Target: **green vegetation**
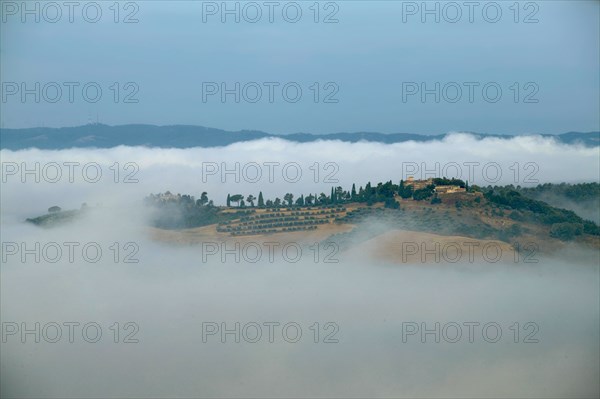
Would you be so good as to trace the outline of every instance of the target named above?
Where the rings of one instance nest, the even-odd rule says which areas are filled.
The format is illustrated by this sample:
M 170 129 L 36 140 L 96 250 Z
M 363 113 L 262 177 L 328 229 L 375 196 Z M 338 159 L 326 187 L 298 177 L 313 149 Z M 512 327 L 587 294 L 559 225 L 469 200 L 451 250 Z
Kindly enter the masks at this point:
M 209 200 L 206 192 L 203 192 L 201 198 L 197 200 L 192 196 L 188 195 L 174 195 L 167 191 L 163 194 L 151 195 L 145 198 L 144 202 L 148 206 L 154 208 L 151 224 L 155 227 L 166 229 L 173 229 L 197 227 L 217 223 L 232 214 L 223 214 L 218 207 L 213 206 L 213 201 Z
M 563 196 L 573 201 L 577 202 L 594 200 L 597 201 L 600 199 L 600 184 L 595 182 L 593 183 L 567 184 L 567 183 L 554 184 L 550 183 L 541 184 L 532 188 L 526 188 L 518 187 L 515 189 L 525 196 L 532 198 L 541 198 L 550 194 Z
M 290 207 L 294 206 L 303 207 L 316 207 L 328 205 L 355 203 L 364 203 L 370 206 L 380 202 L 389 208 L 396 209 L 400 206 L 394 204 L 398 196 L 403 199 L 411 198 L 418 201 L 430 199 L 434 196 L 436 185 L 445 185 L 466 188 L 467 184 L 463 181 L 458 179 L 436 178 L 428 186 L 415 190 L 412 184 L 406 184 L 402 179 L 397 186 L 390 181 L 372 186 L 370 182 L 356 190 L 356 184 L 353 183 L 350 191 L 344 190 L 341 186 L 331 187 L 329 196 L 323 192 L 319 194 L 301 194 L 298 198 L 292 193 L 285 193 L 282 198 L 277 197 L 273 200 L 264 198 L 261 191 L 258 195 L 258 208 L 267 208 L 280 207 L 284 204 Z M 245 207 L 242 194 L 228 194 L 226 203 L 229 208 L 233 205 L 241 208 Z M 246 199 L 252 208 L 256 207 L 253 201 L 256 199 L 252 193 Z
M 449 179 L 444 177 L 445 178 L 433 178 L 433 184 L 437 186 L 438 185 L 444 185 L 457 186 L 459 187 L 464 188 L 468 187 L 468 183 L 466 183 L 462 180 L 453 178 Z
M 537 221 L 547 225 L 561 224 L 565 223 L 582 225 L 584 233 L 595 235 L 600 235 L 599 227 L 593 222 L 584 220 L 572 211 L 553 207 L 545 202 L 532 199 L 524 196 L 511 185 L 503 187 L 496 186 L 485 189 L 484 196 L 490 203 L 498 205 L 501 208 L 521 211 L 522 220 Z
M 421 200 L 425 200 L 433 196 L 435 188 L 436 187 L 432 184 L 424 188 L 414 191 L 413 195 L 413 199 L 419 201 Z
M 250 210 L 244 215 L 236 215 L 235 218 L 221 222 L 217 227 L 217 232 L 225 233 L 229 233 L 234 236 L 246 235 L 267 234 L 284 232 L 316 230 L 318 225 L 332 223 L 336 220 L 338 216 L 346 212 L 346 208 L 341 206 L 328 205 L 325 206 L 300 210 L 292 207 L 282 208 L 273 208 L 261 213 L 257 213 L 256 210 Z
M 557 223 L 553 224 L 550 230 L 550 236 L 556 238 L 566 241 L 568 240 L 572 240 L 574 237 L 582 234 L 584 229 L 582 224 L 572 223 L 564 222 L 566 223 Z
M 198 199 L 189 195 L 173 194 L 167 192 L 146 197 L 144 203 L 152 209 L 152 225 L 159 228 L 170 229 L 191 228 L 217 224 L 217 231 L 234 235 L 246 235 L 309 230 L 317 229 L 319 225 L 338 222 L 358 224 L 366 218 L 380 222 L 387 226 L 418 231 L 434 231 L 439 234 L 460 235 L 485 239 L 498 239 L 508 242 L 524 234 L 533 232 L 561 240 L 572 240 L 585 234 L 600 236 L 600 227 L 592 221 L 584 220 L 572 211 L 555 207 L 523 194 L 534 192 L 559 192 L 567 196 L 579 195 L 590 200 L 600 194 L 596 183 L 577 185 L 541 185 L 534 189 L 524 189 L 510 185 L 506 186 L 470 187 L 468 193 L 464 190 L 449 190 L 448 186 L 468 188 L 468 183 L 455 179 L 437 178 L 432 180 L 407 183 L 401 180 L 397 186 L 390 181 L 373 185 L 369 182 L 357 190 L 355 183 L 348 192 L 341 187 L 331 187 L 329 195 L 313 193 L 296 195 L 292 193 L 285 193 L 282 198 L 266 199 L 262 193 L 245 195 L 238 193 L 227 195 L 227 207 L 217 207 L 204 191 Z M 63 211 L 57 206 L 50 207 L 47 215 L 26 220 L 40 226 L 50 226 L 72 220 L 87 208 L 83 205 L 80 211 Z M 348 211 L 345 204 L 353 204 L 353 211 Z M 437 192 L 437 185 L 447 186 Z M 532 225 L 542 226 L 541 230 Z
M 65 211 L 53 209 L 59 207 L 53 207 L 48 210 L 49 212 L 48 214 L 40 216 L 34 218 L 30 218 L 26 219 L 27 222 L 32 223 L 39 226 L 48 227 L 52 227 L 57 225 L 66 223 L 74 221 L 80 214 L 84 210 L 69 210 Z

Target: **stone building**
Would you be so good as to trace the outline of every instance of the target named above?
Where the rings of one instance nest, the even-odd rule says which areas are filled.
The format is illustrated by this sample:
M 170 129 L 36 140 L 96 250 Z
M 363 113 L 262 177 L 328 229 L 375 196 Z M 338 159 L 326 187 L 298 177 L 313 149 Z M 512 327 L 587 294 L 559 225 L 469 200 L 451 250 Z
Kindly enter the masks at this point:
M 435 187 L 435 192 L 439 194 L 447 194 L 459 192 L 464 192 L 467 190 L 463 187 L 462 187 L 451 185 L 440 185 Z

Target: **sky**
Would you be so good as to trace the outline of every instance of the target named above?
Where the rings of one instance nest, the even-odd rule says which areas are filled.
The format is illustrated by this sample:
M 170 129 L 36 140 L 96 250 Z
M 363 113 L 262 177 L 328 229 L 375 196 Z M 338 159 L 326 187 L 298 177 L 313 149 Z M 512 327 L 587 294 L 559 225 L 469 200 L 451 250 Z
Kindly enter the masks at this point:
M 299 143 L 273 137 L 220 147 L 179 149 L 136 147 L 2 150 L 0 226 L 2 241 L 0 272 L 2 348 L 0 359 L 0 397 L 474 397 L 599 397 L 599 251 L 574 244 L 530 254 L 528 234 L 515 243 L 525 256 L 497 262 L 482 261 L 392 263 L 380 257 L 381 220 L 366 220 L 352 249 L 334 254 L 335 262 L 326 262 L 327 250 L 312 234 L 297 238 L 305 249 L 298 262 L 290 262 L 278 248 L 274 263 L 263 256 L 256 262 L 225 257 L 234 242 L 207 260 L 205 246 L 161 241 L 178 234 L 148 227 L 154 215 L 142 202 L 148 194 L 168 191 L 199 197 L 205 190 L 216 205 L 224 205 L 227 194 L 264 194 L 265 199 L 351 188 L 409 178 L 456 177 L 481 186 L 600 182 L 599 148 L 563 144 L 551 137 L 477 138 L 464 132 L 516 134 L 600 131 L 599 1 L 477 2 L 439 2 L 346 1 L 248 2 L 135 1 L 60 2 L 0 1 L 0 127 L 10 128 L 74 126 L 97 122 L 113 125 L 136 123 L 201 125 L 229 130 L 252 129 L 273 133 L 365 131 L 451 134 L 437 141 L 394 143 L 324 141 Z M 223 330 L 239 325 L 261 325 L 296 323 L 304 333 L 293 343 L 279 328 L 275 339 L 250 342 L 244 330 L 242 342 L 223 341 Z M 71 211 L 85 203 L 90 206 L 74 222 L 46 230 L 25 221 L 55 206 Z M 474 322 L 481 326 L 471 341 L 465 327 L 458 342 L 448 339 L 442 326 L 442 343 L 422 338 L 436 324 L 461 326 Z M 600 215 L 596 202 L 561 199 L 561 206 L 598 223 Z M 421 327 L 421 335 L 403 339 L 405 321 Z M 502 332 L 494 342 L 482 331 L 486 324 L 496 324 Z M 221 335 L 204 340 L 205 324 L 220 325 Z M 82 330 L 93 322 L 104 332 L 93 340 Z M 434 231 L 413 237 L 416 244 L 435 239 Z M 280 249 L 287 241 L 272 235 L 263 238 Z M 335 342 L 324 342 L 329 324 L 336 326 Z M 65 323 L 79 323 L 73 341 Z M 399 239 L 389 245 L 390 254 L 398 256 Z M 35 341 L 35 323 L 41 324 L 41 340 Z M 361 231 L 374 239 L 361 242 Z M 465 239 L 445 235 L 440 241 Z M 424 6 L 441 14 L 423 13 Z M 57 325 L 62 335 L 51 338 Z
M 475 2 L 471 9 L 462 2 L 336 1 L 332 2 L 248 2 L 139 1 L 133 2 L 79 2 L 71 9 L 62 2 L 51 3 L 1 1 L 0 43 L 2 94 L 1 126 L 7 128 L 76 126 L 98 121 L 112 125 L 135 123 L 200 125 L 231 130 L 253 129 L 282 134 L 298 132 L 322 133 L 364 131 L 438 134 L 453 131 L 517 134 L 599 130 L 599 6 L 598 1 L 556 1 L 518 2 Z

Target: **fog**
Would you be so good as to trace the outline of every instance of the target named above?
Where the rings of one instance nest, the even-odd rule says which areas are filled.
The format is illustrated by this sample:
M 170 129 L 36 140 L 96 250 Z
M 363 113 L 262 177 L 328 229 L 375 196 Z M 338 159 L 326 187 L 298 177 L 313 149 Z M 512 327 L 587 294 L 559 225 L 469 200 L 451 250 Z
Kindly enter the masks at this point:
M 587 200 L 574 201 L 571 199 L 561 195 L 546 193 L 543 195 L 538 195 L 533 198 L 544 201 L 553 206 L 574 211 L 577 214 L 584 219 L 593 221 L 597 224 L 600 224 L 600 198 L 595 198 Z
M 326 262 L 322 253 L 305 252 L 292 263 L 276 248 L 273 262 L 265 256 L 254 262 L 205 255 L 203 246 L 174 246 L 152 240 L 146 226 L 149 216 L 140 201 L 146 194 L 164 191 L 199 196 L 203 190 L 220 205 L 228 193 L 264 193 L 266 197 L 329 191 L 331 187 L 401 179 L 401 162 L 497 162 L 505 173 L 497 184 L 515 184 L 510 165 L 533 162 L 540 167 L 535 177 L 542 182 L 599 181 L 598 149 L 559 145 L 548 139 L 521 137 L 509 140 L 476 140 L 460 133 L 443 142 L 384 145 L 371 143 L 291 143 L 280 140 L 264 140 L 214 149 L 169 150 L 121 147 L 107 150 L 3 151 L 2 218 L 1 314 L 2 318 L 1 397 L 543 397 L 596 397 L 600 396 L 599 252 L 571 246 L 549 257 L 540 254 L 538 263 L 386 264 L 368 254 L 336 253 L 333 262 Z M 212 175 L 202 184 L 202 162 L 237 162 L 297 162 L 309 177 L 292 184 L 281 178 L 254 183 L 216 180 Z M 19 175 L 5 175 L 4 163 L 99 162 L 107 178 L 91 184 L 78 177 L 74 182 L 22 181 Z M 24 223 L 24 218 L 42 215 L 52 204 L 75 210 L 84 201 L 94 208 L 75 222 L 50 229 Z M 314 183 L 309 165 L 337 161 L 339 183 Z M 138 183 L 114 183 L 110 164 L 136 162 Z M 93 328 L 82 334 L 85 323 L 97 323 L 103 332 L 99 339 Z M 238 343 L 234 332 L 222 336 L 222 324 L 232 331 L 239 322 Z M 34 332 L 22 336 L 23 327 L 33 330 L 40 322 L 39 343 Z M 69 342 L 68 322 L 75 322 L 73 342 Z M 483 325 L 500 326 L 500 337 L 493 328 L 482 334 Z M 60 325 L 62 336 L 53 344 L 55 327 Z M 433 331 L 440 322 L 438 333 L 421 334 L 422 326 Z M 462 335 L 455 340 L 454 326 L 460 326 Z M 281 329 L 296 322 L 286 335 Z M 470 342 L 469 324 L 475 328 Z M 263 335 L 256 338 L 256 324 Z M 91 251 L 82 251 L 91 242 Z
M 395 183 L 412 175 L 416 179 L 441 176 L 456 177 L 482 186 L 509 184 L 531 186 L 546 182 L 587 182 L 600 180 L 600 160 L 597 147 L 593 148 L 558 143 L 551 138 L 536 136 L 518 136 L 510 139 L 488 138 L 480 140 L 468 134 L 456 133 L 443 140 L 424 143 L 407 142 L 388 145 L 369 142 L 351 143 L 335 141 L 296 143 L 278 139 L 266 139 L 214 148 L 166 149 L 135 147 L 118 147 L 110 149 L 74 149 L 58 151 L 25 150 L 19 151 L 0 150 L 2 161 L 3 202 L 18 204 L 10 213 L 25 218 L 46 210 L 49 206 L 57 205 L 65 209 L 78 208 L 83 201 L 91 205 L 130 202 L 139 200 L 148 194 L 167 191 L 198 196 L 205 190 L 216 205 L 224 205 L 227 193 L 253 194 L 256 198 L 260 190 L 268 198 L 282 197 L 288 191 L 295 195 L 326 192 L 338 185 L 349 191 L 354 182 L 357 189 L 365 184 L 391 180 Z M 95 164 L 102 168 L 96 182 L 97 170 Z M 70 183 L 70 175 L 79 184 Z M 26 175 L 26 169 L 35 171 Z M 36 176 L 40 183 L 34 185 Z M 35 172 L 36 162 L 40 171 Z

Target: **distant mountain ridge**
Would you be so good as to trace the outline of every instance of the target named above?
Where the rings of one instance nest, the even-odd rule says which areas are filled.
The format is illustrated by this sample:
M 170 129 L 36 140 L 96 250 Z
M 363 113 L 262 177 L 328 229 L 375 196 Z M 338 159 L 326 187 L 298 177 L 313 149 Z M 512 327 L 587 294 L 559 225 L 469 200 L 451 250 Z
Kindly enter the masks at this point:
M 337 140 L 348 142 L 369 141 L 389 144 L 410 141 L 428 141 L 441 140 L 449 134 L 426 135 L 407 133 L 396 133 L 388 134 L 372 132 L 337 133 L 325 134 L 296 133 L 282 135 L 266 133 L 261 131 L 245 130 L 235 132 L 199 126 L 181 125 L 162 126 L 138 124 L 112 126 L 101 124 L 89 124 L 75 127 L 51 128 L 43 127 L 19 129 L 0 129 L 0 149 L 18 150 L 28 148 L 49 149 L 86 148 L 111 148 L 121 145 L 169 148 L 216 147 L 264 138 L 278 138 L 301 143 L 322 140 Z M 542 134 L 543 137 L 554 137 L 559 143 L 572 144 L 580 144 L 590 147 L 600 146 L 600 132 L 570 132 L 557 135 Z M 493 137 L 510 139 L 517 136 L 494 134 L 469 133 L 479 138 Z

